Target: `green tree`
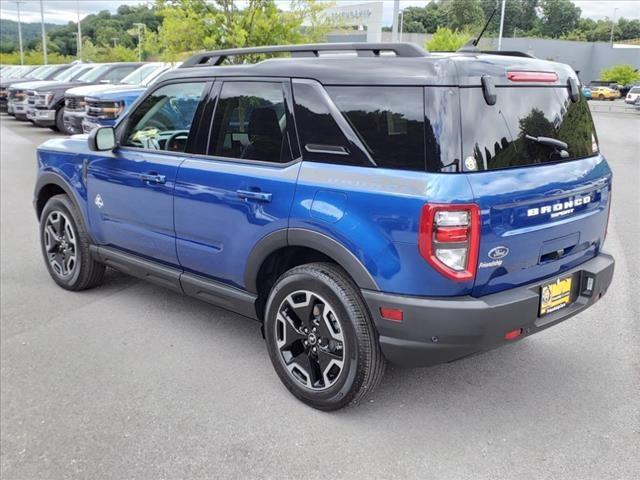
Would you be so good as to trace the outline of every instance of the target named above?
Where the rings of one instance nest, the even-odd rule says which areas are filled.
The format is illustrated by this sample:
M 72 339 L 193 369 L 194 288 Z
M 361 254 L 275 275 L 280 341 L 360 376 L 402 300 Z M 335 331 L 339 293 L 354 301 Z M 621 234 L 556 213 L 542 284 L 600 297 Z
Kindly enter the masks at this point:
M 542 11 L 542 20 L 541 31 L 543 35 L 554 38 L 558 38 L 562 35 L 574 30 L 577 24 L 581 14 L 581 9 L 577 7 L 569 0 L 541 0 L 540 4 Z
M 159 32 L 159 38 L 164 50 L 165 58 L 173 61 L 190 52 L 212 49 L 276 44 L 299 43 L 318 40 L 327 32 L 328 24 L 319 13 L 326 7 L 313 0 L 299 0 L 292 2 L 289 11 L 283 11 L 278 8 L 274 0 L 250 0 L 241 10 L 233 0 L 216 0 L 211 3 L 204 0 L 158 0 L 157 6 L 164 19 Z M 309 24 L 302 27 L 305 21 Z
M 434 33 L 439 26 L 444 26 L 447 21 L 446 17 L 447 13 L 445 9 L 440 7 L 438 3 L 432 1 L 423 7 L 408 7 L 404 9 L 403 27 L 405 32 L 410 33 Z
M 479 0 L 451 0 L 446 4 L 448 23 L 448 27 L 454 30 L 472 29 L 482 27 L 485 21 L 484 14 Z
M 601 71 L 600 76 L 601 80 L 611 82 L 615 82 L 622 85 L 632 84 L 640 80 L 640 73 L 637 68 L 636 68 L 631 65 L 624 64 L 620 65 L 616 65 Z
M 444 27 L 440 27 L 436 31 L 432 38 L 424 44 L 428 51 L 439 51 L 444 52 L 455 51 L 462 47 L 466 43 L 470 40 L 471 34 L 467 31 L 463 32 L 455 31 Z

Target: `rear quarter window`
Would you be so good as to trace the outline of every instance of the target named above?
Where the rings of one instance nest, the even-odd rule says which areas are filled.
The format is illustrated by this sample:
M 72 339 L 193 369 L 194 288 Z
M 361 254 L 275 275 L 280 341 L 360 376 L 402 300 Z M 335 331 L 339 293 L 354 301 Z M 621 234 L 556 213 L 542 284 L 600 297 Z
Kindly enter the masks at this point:
M 326 88 L 334 103 L 346 118 L 378 166 L 384 168 L 425 171 L 424 108 L 423 87 L 383 87 L 342 86 Z

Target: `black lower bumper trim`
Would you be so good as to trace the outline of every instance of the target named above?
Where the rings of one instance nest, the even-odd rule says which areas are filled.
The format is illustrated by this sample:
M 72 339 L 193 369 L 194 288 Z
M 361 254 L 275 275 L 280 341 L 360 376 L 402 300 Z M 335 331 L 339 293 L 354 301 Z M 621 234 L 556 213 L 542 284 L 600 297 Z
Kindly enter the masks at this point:
M 612 280 L 615 260 L 609 255 L 602 253 L 596 257 L 573 269 L 563 273 L 562 278 L 572 274 L 580 277 L 587 274 L 595 279 L 591 295 L 586 296 L 577 291 L 575 300 L 569 306 L 540 318 L 538 314 L 540 287 L 554 278 L 478 298 L 470 297 L 431 298 L 403 296 L 373 291 L 363 290 L 363 294 L 368 305 L 379 334 L 379 340 L 384 354 L 389 361 L 401 366 L 428 366 L 451 361 L 513 342 L 505 339 L 505 333 L 522 328 L 519 339 L 547 328 L 583 311 L 601 298 L 607 290 Z M 402 323 L 383 319 L 380 314 L 380 307 L 402 309 L 404 315 Z

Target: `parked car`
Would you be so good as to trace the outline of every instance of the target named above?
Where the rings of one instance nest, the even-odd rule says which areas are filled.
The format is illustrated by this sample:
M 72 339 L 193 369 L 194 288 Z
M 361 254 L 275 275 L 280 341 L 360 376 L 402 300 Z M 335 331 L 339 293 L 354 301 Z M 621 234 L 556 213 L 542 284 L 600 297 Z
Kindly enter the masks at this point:
M 31 120 L 37 125 L 65 132 L 63 119 L 64 109 L 64 96 L 66 91 L 71 88 L 84 85 L 107 84 L 116 83 L 140 66 L 142 62 L 128 62 L 124 63 L 109 63 L 97 65 L 80 77 L 73 81 L 55 83 L 33 89 L 33 96 L 38 98 L 38 102 L 34 103 L 33 109 L 29 108 L 27 118 Z
M 474 53 L 432 55 L 410 43 L 277 46 L 200 53 L 153 84 L 115 127 L 98 127 L 89 134 L 48 140 L 37 149 L 38 174 L 34 198 L 45 265 L 53 280 L 64 289 L 77 291 L 100 285 L 106 265 L 260 321 L 273 367 L 289 392 L 312 407 L 329 411 L 356 403 L 376 388 L 387 361 L 406 366 L 425 366 L 451 361 L 525 338 L 582 312 L 604 296 L 612 280 L 615 260 L 603 251 L 610 208 L 612 172 L 600 151 L 593 121 L 576 76 L 570 66 L 528 57 Z M 287 51 L 293 57 L 222 66 L 227 58 Z M 336 51 L 356 51 L 359 55 L 324 55 Z
M 52 65 L 40 75 L 41 79 L 28 82 L 13 83 L 8 89 L 8 96 L 7 113 L 14 116 L 19 120 L 26 120 L 27 106 L 27 90 L 47 84 L 48 81 L 59 81 L 67 76 L 66 74 L 75 64 L 63 64 L 61 65 Z
M 606 87 L 590 87 L 592 98 L 600 100 L 610 100 L 612 101 L 620 97 L 619 91 Z
M 592 94 L 590 89 L 586 86 L 582 86 L 582 93 L 584 97 L 588 100 L 591 100 L 592 98 Z
M 3 77 L 0 83 L 0 112 L 6 112 L 8 105 L 8 88 L 14 83 L 23 82 L 33 80 L 38 80 L 37 75 L 41 72 L 44 67 L 42 66 L 22 66 L 10 72 L 10 73 L 7 77 Z
M 153 81 L 159 75 L 170 68 L 170 64 L 158 62 L 144 64 L 132 72 L 116 84 L 109 84 L 91 85 L 73 88 L 66 91 L 65 96 L 65 106 L 63 118 L 66 133 L 83 133 L 83 122 L 87 114 L 89 105 L 87 101 L 88 97 L 92 97 L 98 95 L 102 92 L 120 89 L 132 89 L 132 86 L 139 90 L 141 84 L 147 85 Z M 118 106 L 117 110 L 106 112 L 100 112 L 113 119 L 118 117 L 114 114 L 120 110 Z
M 626 95 L 625 100 L 626 103 L 634 104 L 637 98 L 640 97 L 640 86 L 633 86 Z

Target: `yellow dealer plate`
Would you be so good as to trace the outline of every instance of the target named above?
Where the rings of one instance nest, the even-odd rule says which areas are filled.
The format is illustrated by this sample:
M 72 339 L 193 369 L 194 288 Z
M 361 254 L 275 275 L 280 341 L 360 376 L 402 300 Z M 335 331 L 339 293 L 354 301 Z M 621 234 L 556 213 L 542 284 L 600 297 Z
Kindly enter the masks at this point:
M 559 310 L 565 307 L 571 303 L 571 295 L 572 277 L 568 277 L 566 278 L 560 278 L 553 282 L 542 286 L 540 296 L 540 309 L 539 314 L 542 316 Z

